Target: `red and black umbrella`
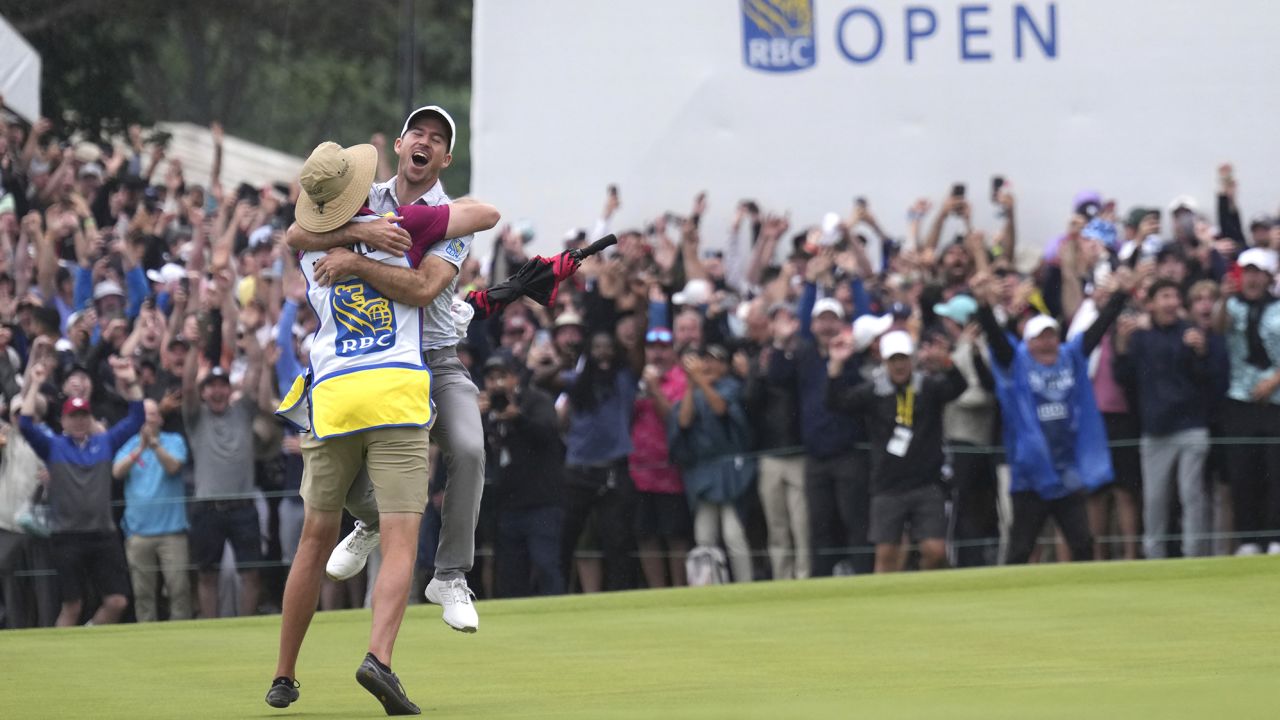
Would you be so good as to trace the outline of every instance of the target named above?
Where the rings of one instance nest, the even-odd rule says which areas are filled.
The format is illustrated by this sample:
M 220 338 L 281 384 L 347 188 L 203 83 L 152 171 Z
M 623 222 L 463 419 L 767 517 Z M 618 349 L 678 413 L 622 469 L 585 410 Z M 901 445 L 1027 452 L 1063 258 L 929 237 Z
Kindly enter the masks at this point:
M 472 291 L 467 294 L 466 301 L 475 309 L 475 319 L 482 319 L 499 313 L 508 305 L 525 295 L 544 306 L 552 307 L 557 296 L 560 283 L 574 274 L 584 259 L 617 243 L 616 235 L 610 234 L 583 248 L 565 251 L 550 258 L 536 256 L 525 263 L 510 277 L 488 289 Z

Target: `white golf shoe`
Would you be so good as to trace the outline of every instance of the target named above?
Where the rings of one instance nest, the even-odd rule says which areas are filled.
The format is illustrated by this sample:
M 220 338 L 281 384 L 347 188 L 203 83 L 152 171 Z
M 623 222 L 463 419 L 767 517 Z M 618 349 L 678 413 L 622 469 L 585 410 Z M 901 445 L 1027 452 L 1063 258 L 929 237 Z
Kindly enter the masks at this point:
M 445 623 L 457 631 L 474 634 L 478 629 L 478 616 L 473 602 L 474 594 L 469 588 L 464 578 L 442 581 L 433 577 L 426 588 L 425 596 L 428 601 L 442 606 L 443 610 L 442 617 Z
M 380 533 L 377 529 L 370 530 L 361 521 L 357 520 L 353 531 L 339 543 L 332 553 L 326 565 L 326 575 L 336 581 L 343 581 L 354 577 L 365 567 L 368 556 L 380 543 Z

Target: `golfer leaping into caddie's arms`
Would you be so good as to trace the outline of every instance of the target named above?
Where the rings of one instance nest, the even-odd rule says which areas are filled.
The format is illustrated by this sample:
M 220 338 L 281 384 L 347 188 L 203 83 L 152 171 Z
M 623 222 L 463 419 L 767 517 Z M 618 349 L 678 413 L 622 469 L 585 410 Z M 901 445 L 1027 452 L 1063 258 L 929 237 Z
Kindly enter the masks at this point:
M 341 249 L 358 241 L 397 253 L 409 244 L 390 224 L 380 220 L 368 226 L 351 225 L 321 234 L 296 226 L 289 230 L 288 241 L 296 250 L 332 250 L 326 261 L 343 272 L 360 276 L 389 298 L 422 308 L 422 351 L 432 376 L 431 398 L 438 414 L 430 436 L 440 447 L 448 472 L 434 576 L 426 588 L 426 599 L 442 606 L 442 620 L 457 631 L 476 632 L 479 620 L 465 576 L 474 563 L 476 529 L 484 478 L 484 443 L 477 388 L 455 352 L 461 338 L 452 308 L 458 272 L 469 253 L 472 238 L 468 235 L 452 238 L 429 247 L 416 269 L 377 264 Z M 398 207 L 438 206 L 450 203 L 439 176 L 451 163 L 457 128 L 449 113 L 437 106 L 425 106 L 410 113 L 393 148 L 398 157 L 397 175 L 368 188 L 368 205 L 377 214 L 396 213 Z M 374 495 L 362 476 L 353 487 L 345 507 L 358 519 L 357 528 L 334 549 L 326 571 L 338 581 L 353 577 L 364 567 L 367 556 L 379 542 L 378 508 Z
M 363 466 L 376 496 L 384 562 L 374 587 L 372 630 L 367 654 L 356 673 L 357 681 L 380 701 L 389 715 L 419 714 L 391 670 L 392 650 L 407 605 L 422 513 L 426 505 L 428 433 L 433 421 L 432 379 L 421 351 L 422 331 L 419 308 L 383 294 L 374 284 L 339 270 L 324 252 L 304 252 L 300 264 L 308 285 L 308 300 L 320 320 L 309 354 L 309 368 L 288 393 L 278 412 L 302 431 L 304 521 L 301 536 L 285 588 L 278 665 L 266 702 L 284 708 L 299 698 L 295 662 L 316 607 L 327 556 L 338 535 L 342 508 L 353 480 Z M 317 146 L 303 167 L 296 223 L 311 233 L 328 233 L 346 225 L 378 222 L 368 203 L 378 153 L 370 144 L 344 149 L 332 142 Z M 441 240 L 492 228 L 499 216 L 492 206 L 473 202 L 455 205 L 398 207 L 394 210 L 412 243 L 402 256 L 357 243 L 349 252 L 379 266 L 408 270 L 418 266 L 429 249 Z

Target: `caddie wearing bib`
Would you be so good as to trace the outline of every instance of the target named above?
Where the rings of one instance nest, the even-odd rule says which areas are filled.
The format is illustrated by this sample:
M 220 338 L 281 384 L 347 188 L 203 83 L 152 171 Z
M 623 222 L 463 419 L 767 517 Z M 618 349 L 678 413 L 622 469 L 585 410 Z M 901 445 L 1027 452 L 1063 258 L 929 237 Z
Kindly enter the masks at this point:
M 431 247 L 415 271 L 369 262 L 343 249 L 355 242 L 397 251 L 397 240 L 381 220 L 318 234 L 296 225 L 287 234 L 288 243 L 297 250 L 330 250 L 325 262 L 364 279 L 388 296 L 422 308 L 423 351 L 433 376 L 432 397 L 439 414 L 431 434 L 447 466 L 447 483 L 441 510 L 442 524 L 433 577 L 425 589 L 426 599 L 442 606 L 442 620 L 456 631 L 476 633 L 479 621 L 466 578 L 474 563 L 476 530 L 484 481 L 484 439 L 476 385 L 455 353 L 460 338 L 459 323 L 465 328 L 468 318 L 455 317 L 454 307 L 469 314 L 471 307 L 453 297 L 459 272 L 470 251 L 471 237 L 457 237 Z M 377 213 L 399 212 L 406 207 L 450 205 L 456 211 L 475 202 L 467 199 L 451 200 L 445 193 L 439 174 L 450 165 L 458 128 L 446 110 L 433 105 L 415 109 L 406 120 L 393 148 L 398 157 L 397 175 L 369 189 L 369 207 Z M 331 578 L 344 581 L 361 571 L 371 550 L 380 543 L 377 500 L 358 479 L 347 499 L 347 510 L 361 522 L 333 551 L 326 570 Z
M 301 444 L 304 467 L 301 492 L 305 510 L 302 534 L 285 589 L 278 667 L 266 701 L 274 707 L 286 707 L 299 697 L 294 671 L 299 650 L 317 603 L 326 557 L 338 534 L 343 503 L 356 474 L 365 467 L 376 497 L 382 534 L 383 565 L 373 589 L 373 621 L 368 653 L 356 674 L 357 680 L 382 703 L 388 714 L 418 714 L 419 708 L 410 701 L 390 667 L 392 650 L 408 599 L 421 516 L 428 500 L 427 436 L 435 415 L 431 400 L 431 375 L 421 352 L 422 331 L 419 308 L 390 299 L 362 279 L 337 274 L 326 265 L 324 252 L 305 252 L 300 260 L 308 288 L 308 300 L 320 321 L 310 351 L 308 372 L 297 380 L 277 412 L 305 433 Z M 326 233 L 344 225 L 378 219 L 365 207 L 376 167 L 377 152 L 370 144 L 345 149 L 333 143 L 323 143 L 308 157 L 299 180 L 304 191 L 297 206 L 297 223 L 310 232 Z M 406 269 L 415 267 L 427 249 L 443 239 L 486 229 L 496 222 L 496 210 L 474 202 L 453 211 L 448 205 L 397 209 L 399 224 L 411 236 L 412 246 L 403 256 L 356 243 L 351 250 L 378 264 Z

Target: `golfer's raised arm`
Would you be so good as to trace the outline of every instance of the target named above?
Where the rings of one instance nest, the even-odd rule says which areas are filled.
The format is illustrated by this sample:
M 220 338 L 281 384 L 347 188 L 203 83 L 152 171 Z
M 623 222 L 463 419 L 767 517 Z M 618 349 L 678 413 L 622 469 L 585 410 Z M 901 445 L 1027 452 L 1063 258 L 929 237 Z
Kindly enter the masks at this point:
M 448 223 L 445 233 L 445 238 L 450 239 L 464 236 L 492 229 L 499 221 L 501 217 L 499 212 L 494 206 L 478 201 L 468 201 L 466 202 L 455 202 L 449 205 L 449 214 Z

